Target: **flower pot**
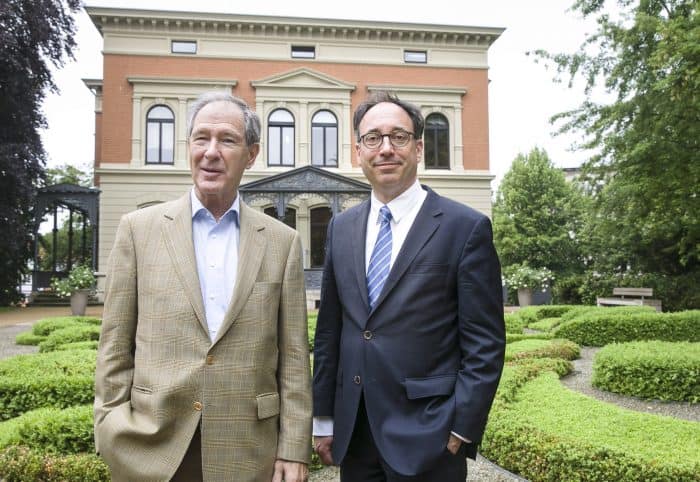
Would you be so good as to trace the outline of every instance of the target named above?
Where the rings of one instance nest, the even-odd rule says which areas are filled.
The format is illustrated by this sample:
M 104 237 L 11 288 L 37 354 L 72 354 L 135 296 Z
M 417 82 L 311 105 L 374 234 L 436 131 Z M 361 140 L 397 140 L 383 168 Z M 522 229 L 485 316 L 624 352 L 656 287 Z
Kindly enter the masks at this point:
M 529 288 L 519 288 L 517 291 L 518 299 L 518 303 L 520 307 L 530 306 L 532 303 L 532 290 Z
M 78 290 L 72 293 L 70 297 L 70 302 L 72 315 L 77 316 L 84 316 L 86 311 L 90 290 L 85 289 L 83 290 Z

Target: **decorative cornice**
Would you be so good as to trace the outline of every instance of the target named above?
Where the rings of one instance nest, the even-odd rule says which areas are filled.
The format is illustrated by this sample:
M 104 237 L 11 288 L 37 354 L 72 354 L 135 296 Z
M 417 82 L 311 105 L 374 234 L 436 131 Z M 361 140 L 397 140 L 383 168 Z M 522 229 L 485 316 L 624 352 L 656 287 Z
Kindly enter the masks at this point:
M 106 32 L 168 34 L 215 37 L 254 38 L 266 37 L 281 38 L 297 42 L 337 41 L 342 42 L 362 42 L 429 47 L 443 47 L 487 49 L 503 32 L 503 28 L 409 23 L 403 23 L 334 19 L 300 18 L 213 13 L 185 12 L 89 7 L 85 7 L 87 12 L 102 35 Z
M 371 92 L 376 91 L 384 90 L 400 92 L 423 93 L 435 94 L 437 93 L 458 95 L 462 96 L 467 93 L 467 89 L 449 87 L 431 86 L 415 86 L 393 85 L 381 85 L 375 84 L 373 85 L 367 85 L 367 90 Z
M 139 77 L 131 76 L 126 79 L 133 84 L 155 84 L 160 85 L 164 84 L 173 85 L 185 85 L 189 86 L 194 85 L 202 85 L 206 86 L 215 85 L 221 85 L 233 87 L 237 85 L 238 81 L 230 79 L 199 79 L 187 78 L 157 77 Z

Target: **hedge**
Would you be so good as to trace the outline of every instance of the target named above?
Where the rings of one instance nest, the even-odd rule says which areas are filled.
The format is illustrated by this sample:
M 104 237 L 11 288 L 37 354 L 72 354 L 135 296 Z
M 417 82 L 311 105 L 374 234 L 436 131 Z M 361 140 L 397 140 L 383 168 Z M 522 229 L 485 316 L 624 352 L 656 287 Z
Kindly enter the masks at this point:
M 592 399 L 564 388 L 555 373 L 547 372 L 524 384 L 507 400 L 503 399 L 503 392 L 496 396 L 502 399 L 494 405 L 481 449 L 483 455 L 503 467 L 517 473 L 533 482 L 563 480 L 569 481 L 600 480 L 665 482 L 670 481 L 697 481 L 700 473 L 700 442 L 697 423 L 630 411 Z M 512 384 L 512 372 L 504 377 L 506 384 Z M 522 377 L 523 370 L 518 368 L 513 372 Z
M 62 344 L 56 346 L 54 351 L 77 350 L 87 349 L 92 350 L 97 350 L 99 344 L 98 340 L 88 340 L 86 341 L 80 341 Z
M 655 308 L 648 306 L 622 306 L 602 307 L 591 305 L 587 305 L 583 306 L 573 306 L 571 310 L 568 311 L 560 316 L 562 322 L 569 321 L 579 317 L 585 314 L 595 313 L 612 314 L 610 313 L 619 314 L 651 313 L 656 313 Z
M 530 324 L 529 327 L 530 329 L 548 332 L 550 331 L 561 323 L 561 318 L 544 318 L 540 320 Z
M 32 410 L 12 419 L 0 423 L 0 449 L 13 445 L 23 445 L 31 449 L 54 453 L 67 454 L 74 454 L 84 452 L 91 453 L 95 452 L 93 426 L 93 405 L 89 404 L 61 409 L 51 407 Z
M 532 333 L 524 334 L 510 333 L 506 333 L 506 343 L 510 343 L 522 340 L 531 339 L 551 339 L 552 335 L 548 333 Z
M 566 338 L 586 346 L 602 346 L 615 342 L 623 342 L 647 340 L 680 341 L 700 342 L 700 310 L 687 311 L 671 313 L 644 312 L 630 313 L 622 313 L 614 309 L 605 308 L 597 311 L 584 314 L 572 320 L 561 324 L 552 331 L 556 338 Z
M 49 482 L 110 482 L 109 470 L 105 463 L 96 455 L 92 454 L 59 455 L 45 453 L 22 446 L 12 446 L 0 451 L 0 475 L 3 481 L 10 482 L 32 482 L 36 481 Z
M 45 318 L 34 323 L 31 330 L 26 332 L 21 333 L 16 336 L 15 342 L 20 345 L 38 345 L 48 337 L 52 333 L 61 329 L 78 326 L 100 326 L 101 322 L 101 318 L 91 317 L 69 316 L 71 317 L 55 317 Z
M 525 321 L 519 316 L 517 312 L 513 312 L 511 313 L 506 313 L 504 316 L 505 325 L 506 333 L 517 334 L 522 334 L 526 325 Z
M 527 326 L 544 318 L 557 318 L 570 311 L 575 308 L 575 305 L 532 305 L 519 309 L 517 312 L 520 317 L 525 321 Z
M 607 345 L 596 354 L 592 382 L 595 387 L 612 392 L 643 398 L 665 400 L 685 401 L 693 403 L 700 402 L 700 343 L 649 341 Z
M 94 377 L 96 352 L 92 350 L 69 350 L 65 351 L 15 356 L 0 361 L 0 420 L 7 420 L 34 409 L 44 407 L 53 407 L 64 408 L 76 405 L 92 403 L 94 396 Z
M 15 343 L 18 345 L 33 346 L 37 346 L 42 341 L 47 338 L 44 336 L 36 335 L 30 331 L 26 331 L 28 332 L 23 332 L 16 335 L 15 339 Z
M 519 341 L 513 342 L 506 345 L 505 360 L 510 361 L 515 359 L 530 358 L 559 358 L 568 360 L 572 360 L 578 358 L 580 353 L 579 347 L 574 343 L 567 340 L 555 339 L 557 340 L 537 339 L 527 339 Z
M 38 350 L 42 353 L 55 351 L 58 346 L 74 342 L 91 341 L 99 341 L 101 326 L 81 324 L 70 326 L 56 330 L 50 333 L 44 341 L 40 342 Z

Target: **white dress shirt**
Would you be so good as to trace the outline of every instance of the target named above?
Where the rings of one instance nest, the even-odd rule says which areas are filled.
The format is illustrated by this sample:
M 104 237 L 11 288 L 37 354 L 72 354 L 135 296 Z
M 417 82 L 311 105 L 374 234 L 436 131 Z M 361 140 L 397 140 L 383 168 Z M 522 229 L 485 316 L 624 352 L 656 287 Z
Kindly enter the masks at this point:
M 240 232 L 239 222 L 240 202 L 237 195 L 232 205 L 217 222 L 211 212 L 205 208 L 197 197 L 193 188 L 191 192 L 193 241 L 200 286 L 210 340 L 214 341 L 231 301 L 233 291 L 235 286 L 238 263 L 238 252 Z

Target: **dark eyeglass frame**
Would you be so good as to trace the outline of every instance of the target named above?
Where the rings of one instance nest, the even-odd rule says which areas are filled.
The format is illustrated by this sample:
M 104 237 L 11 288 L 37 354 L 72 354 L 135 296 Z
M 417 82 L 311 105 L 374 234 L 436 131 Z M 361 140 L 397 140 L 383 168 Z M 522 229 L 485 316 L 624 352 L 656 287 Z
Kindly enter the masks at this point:
M 411 137 L 415 138 L 415 133 L 401 129 L 396 129 L 387 134 L 382 134 L 377 131 L 371 131 L 360 136 L 360 140 L 365 147 L 372 150 L 377 149 L 382 146 L 385 137 L 388 137 L 391 144 L 394 148 L 401 148 L 406 146 L 410 143 Z M 376 145 L 370 142 L 368 145 L 367 138 L 369 136 L 378 136 L 378 141 Z M 407 136 L 405 142 L 397 142 L 397 140 L 394 136 L 402 134 L 406 134 Z

